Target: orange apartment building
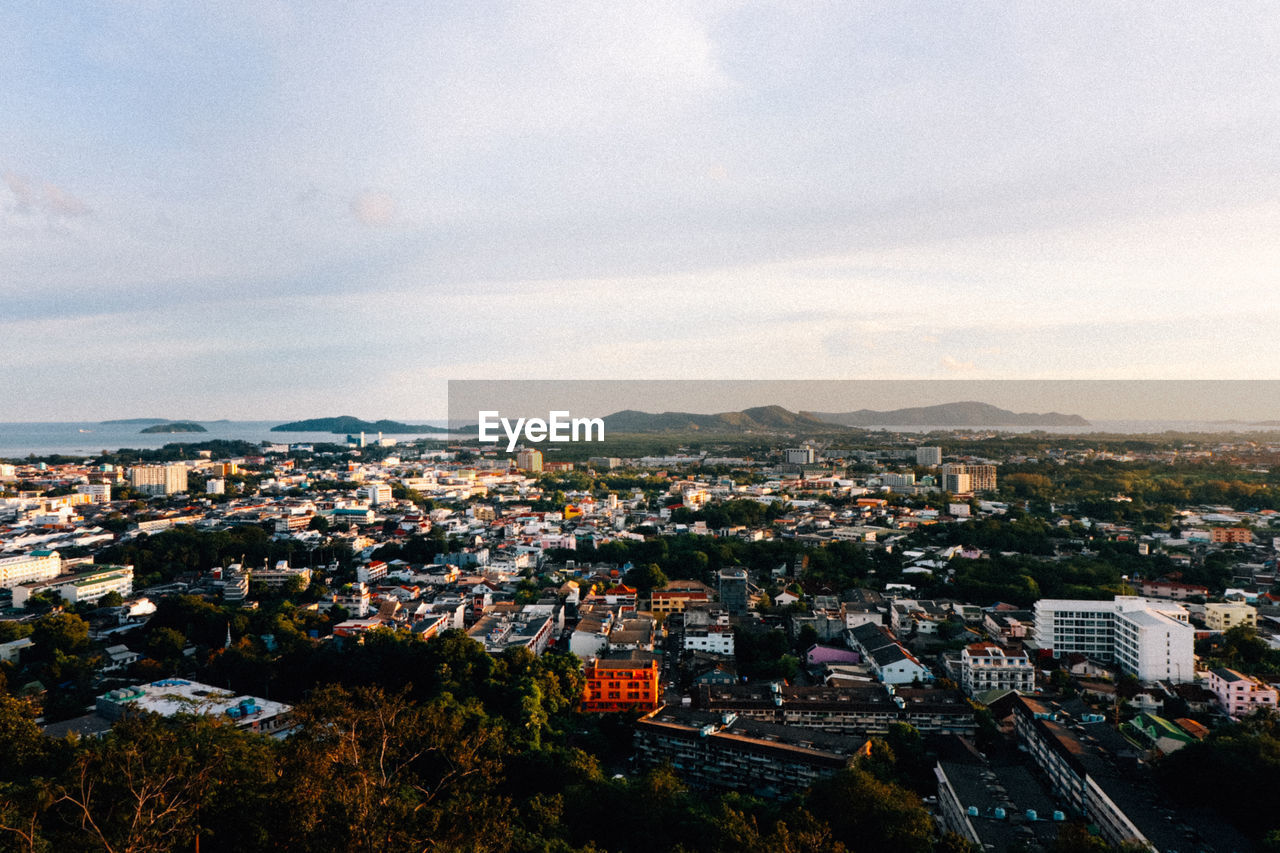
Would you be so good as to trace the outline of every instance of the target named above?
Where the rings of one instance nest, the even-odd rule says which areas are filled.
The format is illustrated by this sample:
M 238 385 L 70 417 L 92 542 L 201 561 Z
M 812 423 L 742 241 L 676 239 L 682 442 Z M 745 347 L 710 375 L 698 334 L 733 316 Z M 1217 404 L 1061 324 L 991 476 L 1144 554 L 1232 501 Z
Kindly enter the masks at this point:
M 1210 530 L 1211 542 L 1215 543 L 1238 544 L 1248 544 L 1253 542 L 1253 531 L 1246 527 L 1215 527 Z
M 587 712 L 652 711 L 659 706 L 659 664 L 651 656 L 643 653 L 627 653 L 616 657 L 590 659 L 585 666 L 585 685 L 581 710 Z

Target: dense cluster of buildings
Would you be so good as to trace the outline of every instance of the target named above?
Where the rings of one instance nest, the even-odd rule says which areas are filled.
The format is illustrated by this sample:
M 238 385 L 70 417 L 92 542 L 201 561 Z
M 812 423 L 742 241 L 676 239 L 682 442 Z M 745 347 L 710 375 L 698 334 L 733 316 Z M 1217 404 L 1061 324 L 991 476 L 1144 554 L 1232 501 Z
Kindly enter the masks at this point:
M 869 741 L 906 725 L 945 748 L 936 768 L 939 822 L 988 850 L 1051 839 L 1063 822 L 1085 819 L 1107 840 L 1174 849 L 1141 780 L 1146 761 L 1205 736 L 1203 723 L 1242 718 L 1277 705 L 1277 688 L 1260 677 L 1199 661 L 1195 647 L 1241 627 L 1265 632 L 1280 619 L 1280 598 L 1274 598 L 1277 540 L 1263 535 L 1273 516 L 1214 507 L 1186 508 L 1178 532 L 1138 533 L 1122 525 L 1055 516 L 1051 524 L 1162 557 L 1162 574 L 1132 581 L 1133 593 L 1094 600 L 1044 598 L 1026 606 L 948 597 L 957 561 L 987 560 L 993 553 L 971 545 L 932 546 L 914 531 L 1005 514 L 994 460 L 944 455 L 940 446 L 901 447 L 848 454 L 860 472 L 839 471 L 815 446 L 783 448 L 764 463 L 705 455 L 589 460 L 595 474 L 632 469 L 634 483 L 592 492 L 545 480 L 577 469 L 526 447 L 510 458 L 467 450 L 397 449 L 397 455 L 315 454 L 281 444 L 255 455 L 121 468 L 85 465 L 0 467 L 0 477 L 16 485 L 0 501 L 0 605 L 10 619 L 59 603 L 87 612 L 108 595 L 130 607 L 175 592 L 204 596 L 230 608 L 253 607 L 259 597 L 309 590 L 307 609 L 330 616 L 323 642 L 358 645 L 373 630 L 403 631 L 423 639 L 456 629 L 495 656 L 512 649 L 577 655 L 584 677 L 582 712 L 633 714 L 636 766 L 668 765 L 690 785 L 781 797 L 866 758 Z M 255 524 L 309 559 L 251 565 L 244 561 L 170 573 L 163 583 L 135 591 L 134 567 L 94 562 L 101 547 L 181 527 L 217 530 Z M 678 578 L 646 590 L 630 578 L 633 565 L 596 562 L 601 546 L 690 536 L 742 541 L 787 540 L 797 556 L 775 566 L 715 564 L 695 578 Z M 134 712 L 213 714 L 265 734 L 288 732 L 288 707 L 176 677 L 108 690 L 98 699 L 93 727 Z M 865 587 L 833 590 L 805 573 L 806 554 L 835 543 L 856 543 L 894 568 L 886 581 L 868 574 Z M 1183 582 L 1176 568 L 1223 547 L 1245 552 L 1225 592 Z M 974 707 L 988 708 L 1024 758 L 1005 766 L 968 749 L 980 726 Z M 743 654 L 779 631 L 795 654 L 786 676 L 754 677 Z M 103 670 L 125 680 L 146 650 L 106 629 Z M 769 508 L 768 521 L 717 527 L 701 511 L 728 501 L 750 501 Z M 1049 698 L 1064 679 L 1095 705 Z M 751 477 L 704 473 L 705 467 L 742 464 Z M 430 540 L 437 547 L 408 560 L 396 549 Z M 349 554 L 345 563 L 312 556 L 327 549 Z M 0 648 L 5 660 L 19 661 L 24 647 Z M 1164 705 L 1192 710 L 1165 716 Z

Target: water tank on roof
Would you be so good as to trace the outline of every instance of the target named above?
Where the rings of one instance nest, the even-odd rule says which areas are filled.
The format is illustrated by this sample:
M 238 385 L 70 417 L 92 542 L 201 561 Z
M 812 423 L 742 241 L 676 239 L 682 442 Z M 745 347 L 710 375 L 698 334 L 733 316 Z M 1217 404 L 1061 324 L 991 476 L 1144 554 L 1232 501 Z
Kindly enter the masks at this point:
M 1038 820 L 1038 816 L 1036 810 L 1032 809 L 1027 809 L 1025 812 L 1025 816 L 1027 820 L 1032 821 Z
M 971 817 L 976 817 L 979 815 L 979 811 L 978 807 L 974 806 L 969 806 L 967 809 L 967 814 Z
M 996 820 L 1001 820 L 1005 819 L 1006 815 L 1006 810 L 1002 807 L 995 807 L 993 814 Z
M 1059 810 L 1055 810 L 1052 815 L 1053 821 L 1065 821 L 1065 813 Z

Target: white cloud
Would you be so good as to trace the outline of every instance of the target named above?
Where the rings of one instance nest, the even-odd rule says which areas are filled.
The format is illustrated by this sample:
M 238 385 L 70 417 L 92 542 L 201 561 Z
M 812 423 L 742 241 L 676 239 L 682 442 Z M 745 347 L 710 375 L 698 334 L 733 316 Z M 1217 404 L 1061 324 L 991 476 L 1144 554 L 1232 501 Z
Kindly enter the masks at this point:
M 3 174 L 3 179 L 12 196 L 11 211 L 21 215 L 42 215 L 47 222 L 54 222 L 86 216 L 92 212 L 85 202 L 64 189 L 49 182 L 43 182 L 37 190 L 34 182 L 26 176 L 6 170 Z

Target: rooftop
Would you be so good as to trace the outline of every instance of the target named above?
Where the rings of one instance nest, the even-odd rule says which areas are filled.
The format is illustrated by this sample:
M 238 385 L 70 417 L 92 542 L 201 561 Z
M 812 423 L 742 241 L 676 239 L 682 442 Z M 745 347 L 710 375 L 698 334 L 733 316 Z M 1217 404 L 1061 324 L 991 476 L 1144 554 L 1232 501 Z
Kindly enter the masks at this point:
M 112 706 L 155 713 L 165 716 L 188 714 L 212 716 L 226 714 L 234 719 L 244 716 L 256 719 L 268 719 L 288 712 L 292 706 L 281 703 L 240 694 L 196 682 L 180 679 L 164 679 L 149 684 L 111 691 L 98 698 L 99 710 L 106 712 Z
M 863 749 L 866 740 L 812 729 L 766 723 L 732 714 L 722 714 L 671 707 L 662 707 L 641 719 L 640 725 L 665 729 L 685 736 L 715 738 L 726 744 L 735 744 L 742 747 L 784 752 L 795 758 L 842 765 L 855 756 Z

